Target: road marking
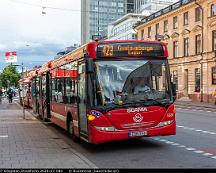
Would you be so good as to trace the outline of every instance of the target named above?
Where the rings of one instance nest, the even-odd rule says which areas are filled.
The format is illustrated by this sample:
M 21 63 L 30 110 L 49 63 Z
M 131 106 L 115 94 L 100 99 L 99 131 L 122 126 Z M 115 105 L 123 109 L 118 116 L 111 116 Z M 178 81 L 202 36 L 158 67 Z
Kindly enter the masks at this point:
M 9 136 L 7 135 L 0 135 L 0 138 L 7 138 Z
M 186 145 L 181 145 L 177 143 L 163 139 L 157 138 L 152 138 L 153 140 L 163 142 L 167 144 L 168 144 L 182 148 L 185 148 L 185 150 L 193 152 L 199 154 L 201 154 L 201 156 L 204 156 L 209 158 L 216 159 L 216 155 L 212 154 L 213 153 L 208 153 L 201 150 L 197 150 L 196 148 L 188 147 L 184 146 Z
M 175 142 L 166 141 L 167 144 L 173 144 Z
M 186 130 L 190 130 L 203 133 L 208 133 L 209 134 L 216 135 L 216 133 L 214 132 L 202 130 L 193 128 L 187 127 L 181 125 L 176 127 L 181 128 L 182 128 Z
M 204 151 L 199 150 L 197 150 L 193 152 L 197 153 L 204 153 Z
M 205 153 L 202 155 L 207 156 L 212 156 L 214 154 L 209 153 Z
M 194 148 L 186 148 L 186 150 L 192 151 L 196 149 Z

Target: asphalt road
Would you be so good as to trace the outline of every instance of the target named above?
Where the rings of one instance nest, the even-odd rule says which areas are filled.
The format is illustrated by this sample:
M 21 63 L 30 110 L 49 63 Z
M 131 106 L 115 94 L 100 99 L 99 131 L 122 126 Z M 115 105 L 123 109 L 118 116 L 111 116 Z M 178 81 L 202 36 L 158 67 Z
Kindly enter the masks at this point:
M 101 168 L 168 168 L 216 168 L 216 112 L 211 112 L 211 110 L 196 110 L 196 107 L 191 107 L 189 108 L 177 108 L 177 135 L 173 136 L 146 138 L 138 140 L 117 141 L 99 145 L 94 145 L 83 142 L 78 143 L 74 143 L 69 137 L 65 135 L 65 131 L 52 124 L 47 125 L 53 130 L 74 149 L 81 153 L 98 167 Z

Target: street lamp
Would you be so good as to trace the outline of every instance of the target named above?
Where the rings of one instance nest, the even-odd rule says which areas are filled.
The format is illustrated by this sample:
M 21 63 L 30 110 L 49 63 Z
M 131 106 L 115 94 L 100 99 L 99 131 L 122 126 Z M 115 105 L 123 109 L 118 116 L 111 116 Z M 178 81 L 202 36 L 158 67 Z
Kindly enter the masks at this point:
M 24 66 L 22 61 L 22 64 L 15 64 L 12 66 L 21 66 L 22 68 L 22 87 L 21 94 L 22 100 L 23 114 L 23 119 L 25 119 L 25 113 L 24 100 L 24 94 L 25 96 L 24 91 Z

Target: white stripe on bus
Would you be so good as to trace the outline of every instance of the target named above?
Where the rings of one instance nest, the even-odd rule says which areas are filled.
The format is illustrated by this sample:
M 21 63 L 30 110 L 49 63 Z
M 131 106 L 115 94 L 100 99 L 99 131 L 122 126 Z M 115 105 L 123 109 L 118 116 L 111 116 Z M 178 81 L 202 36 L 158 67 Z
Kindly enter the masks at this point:
M 53 112 L 51 112 L 51 115 L 54 116 L 54 117 L 59 119 L 63 121 L 66 121 L 66 117 L 60 114 Z
M 51 112 L 51 115 L 63 121 L 66 121 L 66 117 L 60 114 L 53 112 Z M 73 125 L 77 127 L 78 127 L 78 121 L 77 120 L 73 120 Z

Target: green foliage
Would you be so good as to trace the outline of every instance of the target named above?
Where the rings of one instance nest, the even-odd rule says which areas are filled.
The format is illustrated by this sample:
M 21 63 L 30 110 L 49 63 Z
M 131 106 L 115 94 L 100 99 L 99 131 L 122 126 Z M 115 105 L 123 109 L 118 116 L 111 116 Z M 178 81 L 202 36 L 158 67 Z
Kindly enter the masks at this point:
M 16 67 L 11 64 L 9 65 L 6 67 L 5 67 L 3 71 L 0 75 L 0 87 L 9 88 L 7 87 L 13 86 L 17 87 L 18 85 L 18 81 L 20 80 L 21 76 L 16 69 Z

